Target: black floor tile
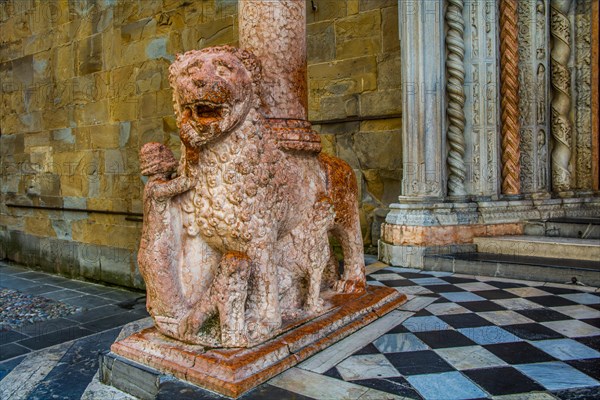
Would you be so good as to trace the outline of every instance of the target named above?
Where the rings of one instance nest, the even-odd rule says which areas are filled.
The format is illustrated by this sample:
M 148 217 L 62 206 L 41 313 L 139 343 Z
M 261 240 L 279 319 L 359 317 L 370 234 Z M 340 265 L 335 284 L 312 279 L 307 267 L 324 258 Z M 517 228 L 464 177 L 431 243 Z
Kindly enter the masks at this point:
M 67 299 L 82 296 L 82 293 L 72 290 L 66 289 L 62 289 L 64 290 L 55 291 L 44 294 L 43 298 L 44 297 L 55 300 L 63 302 Z
M 550 309 L 544 308 L 536 308 L 536 309 L 514 310 L 522 315 L 537 322 L 546 322 L 574 319 L 566 315 Z
M 485 326 L 489 326 L 493 325 L 491 322 L 474 313 L 470 313 L 466 314 L 459 314 L 443 315 L 437 316 L 451 326 L 456 329 L 463 328 L 469 328 Z
M 114 289 L 104 294 L 98 295 L 101 297 L 106 298 L 115 302 L 127 302 L 131 301 L 145 297 L 145 293 L 139 292 L 133 292 L 115 289 Z
M 309 397 L 267 384 L 263 384 L 240 398 L 240 400 L 280 400 L 284 399 L 305 400 L 312 400 L 313 398 Z M 166 398 L 166 397 L 162 399 L 172 400 L 174 398 Z
M 119 333 L 119 329 L 115 329 L 78 340 L 71 344 L 65 354 L 62 356 L 60 361 L 40 383 L 33 390 L 27 398 L 34 399 L 80 399 L 85 390 L 95 374 L 99 366 L 99 353 L 108 349 L 114 341 Z
M 480 369 L 461 371 L 468 377 L 492 395 L 505 395 L 519 393 L 526 393 L 534 391 L 542 391 L 546 389 L 517 370 L 511 367 L 499 367 L 495 368 Z
M 408 333 L 410 332 L 404 325 L 400 324 L 398 325 L 387 332 L 388 333 Z
M 34 280 L 43 279 L 49 276 L 46 274 L 37 272 L 29 271 L 30 272 L 26 272 L 16 275 L 20 278 Z
M 557 307 L 562 306 L 577 305 L 578 303 L 569 300 L 559 296 L 550 295 L 546 296 L 528 297 L 527 300 L 534 302 L 541 305 L 545 307 Z
M 370 275 L 380 275 L 394 273 L 393 271 L 386 269 L 382 269 L 375 271 L 369 274 Z
M 19 341 L 18 343 L 31 349 L 36 350 L 48 347 L 83 337 L 94 333 L 93 331 L 76 326 L 74 326 L 63 329 L 43 335 Z
M 381 353 L 380 352 L 372 343 L 369 343 L 369 344 L 365 346 L 353 354 L 354 355 L 376 354 L 377 354 Z
M 423 399 L 404 377 L 394 377 L 392 378 L 358 380 L 352 381 L 352 383 L 385 392 L 411 399 Z
M 515 288 L 524 287 L 528 285 L 510 282 L 492 281 L 486 281 L 485 283 L 496 287 L 502 289 Z
M 392 280 L 380 281 L 383 283 L 387 286 L 390 287 L 398 287 L 413 286 L 417 285 L 415 283 L 407 279 L 400 279 L 398 280 Z
M 64 282 L 58 283 L 55 285 L 68 289 L 76 290 L 88 288 L 93 286 L 93 284 L 83 282 L 75 280 L 67 280 Z
M 36 282 L 44 284 L 48 284 L 55 285 L 67 282 L 69 281 L 68 279 L 60 277 L 60 276 L 46 275 L 44 278 L 40 278 L 36 279 Z
M 597 328 L 600 328 L 600 318 L 595 318 L 591 319 L 585 319 L 581 320 L 581 321 L 593 326 Z
M 0 362 L 0 381 L 25 359 L 26 355 L 23 356 L 14 358 L 13 357 L 10 361 Z
M 324 372 L 323 375 L 333 378 L 341 380 L 343 380 L 342 376 L 339 374 L 338 370 L 334 367 L 332 367 L 332 368 Z
M 40 336 L 43 335 L 77 325 L 77 323 L 67 318 L 56 318 L 54 319 L 27 324 L 17 328 L 17 331 L 30 337 Z
M 6 344 L 27 338 L 28 336 L 14 330 L 8 329 L 4 329 L 6 330 L 0 330 L 0 344 Z
M 416 317 L 425 316 L 429 316 L 433 315 L 433 314 L 425 309 L 422 309 L 420 310 L 413 315 Z
M 563 338 L 563 336 L 557 332 L 543 325 L 535 323 L 528 323 L 524 324 L 519 324 L 503 326 L 502 328 L 511 333 L 523 339 L 528 340 L 539 340 L 554 339 Z
M 26 294 L 35 295 L 40 295 L 46 298 L 45 294 L 52 292 L 61 290 L 61 288 L 56 286 L 45 284 L 38 284 L 38 285 L 22 289 L 19 289 L 19 291 Z
M 599 381 L 600 381 L 600 358 L 594 358 L 596 359 L 575 360 L 569 361 L 565 361 L 570 365 L 576 368 L 587 375 Z
M 475 291 L 473 293 L 489 300 L 507 299 L 511 298 L 515 298 L 520 297 L 512 293 L 508 292 L 504 290 L 499 289 L 497 290 Z
M 449 284 L 447 285 L 437 285 L 427 286 L 426 288 L 431 291 L 435 293 L 441 293 L 462 292 L 466 292 L 465 290 L 458 287 L 454 285 Z
M 456 370 L 455 369 L 434 352 L 430 350 L 420 351 L 384 354 L 388 359 L 401 374 L 405 376 L 423 374 L 428 374 L 452 371 Z
M 217 394 L 203 389 L 194 385 L 188 384 L 182 381 L 175 379 L 171 379 L 167 380 L 161 380 L 159 390 L 154 400 L 221 400 L 226 398 Z M 251 398 L 243 396 L 242 399 Z M 262 385 L 265 386 L 274 387 L 269 385 Z
M 458 277 L 452 276 L 446 276 L 444 277 L 440 277 L 440 279 L 452 284 L 470 283 L 475 282 L 479 282 L 479 281 L 475 279 Z
M 107 317 L 86 323 L 81 325 L 82 328 L 92 330 L 90 331 L 100 332 L 109 329 L 121 326 L 134 321 L 140 319 L 139 316 L 129 312 L 124 312 L 124 313 L 112 315 Z
M 7 343 L 9 344 L 0 345 L 0 361 L 5 360 L 21 355 L 25 354 L 30 352 L 30 349 L 24 347 L 16 343 Z
M 487 300 L 485 301 L 462 302 L 456 303 L 467 309 L 474 312 L 500 311 L 507 309 L 491 301 Z
M 61 301 L 65 303 L 72 305 L 76 307 L 81 307 L 86 309 L 90 309 L 107 305 L 112 303 L 111 300 L 93 295 L 82 295 L 82 296 L 70 298 Z
M 589 337 L 584 337 L 576 338 L 573 340 L 575 340 L 595 350 L 600 352 L 600 336 L 593 336 Z
M 9 289 L 18 290 L 34 287 L 39 285 L 39 283 L 30 280 L 17 278 L 18 277 L 11 277 L 7 279 L 0 279 L 0 287 L 4 287 Z
M 475 345 L 476 343 L 471 340 L 459 332 L 454 330 L 441 330 L 437 331 L 419 332 L 414 333 L 419 339 L 434 349 L 441 348 L 458 347 Z
M 420 273 L 406 272 L 398 273 L 398 275 L 402 276 L 404 278 L 410 279 L 415 278 L 426 278 L 430 276 Z
M 577 287 L 571 288 L 554 287 L 550 286 L 538 286 L 535 288 L 557 295 L 564 294 L 581 293 L 581 291 L 576 288 Z
M 593 387 L 584 388 L 576 389 L 571 389 L 552 392 L 550 393 L 561 400 L 600 400 L 600 391 L 597 386 Z
M 486 345 L 482 346 L 506 362 L 513 365 L 520 364 L 534 363 L 552 361 L 556 361 L 553 357 L 526 342 L 514 342 L 510 343 L 505 343 Z
M 118 306 L 113 304 L 111 304 L 88 310 L 86 310 L 64 317 L 70 320 L 75 321 L 80 323 L 84 323 L 104 318 L 108 316 L 120 314 L 127 310 L 125 310 Z

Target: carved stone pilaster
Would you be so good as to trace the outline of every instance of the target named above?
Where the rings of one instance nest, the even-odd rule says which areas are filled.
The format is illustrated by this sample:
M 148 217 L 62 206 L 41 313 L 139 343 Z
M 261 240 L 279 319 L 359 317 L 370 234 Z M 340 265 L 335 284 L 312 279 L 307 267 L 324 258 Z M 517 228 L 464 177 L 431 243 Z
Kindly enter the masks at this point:
M 552 44 L 551 59 L 552 93 L 552 116 L 551 125 L 553 142 L 552 159 L 552 190 L 558 192 L 569 191 L 572 187 L 571 176 L 571 164 L 573 123 L 571 117 L 571 73 L 568 65 L 571 55 L 571 47 L 572 27 L 569 18 L 569 13 L 571 6 L 571 0 L 551 0 L 551 40 Z
M 447 157 L 448 175 L 448 196 L 466 196 L 465 185 L 466 169 L 464 160 L 466 143 L 465 142 L 465 116 L 464 112 L 465 100 L 465 93 L 464 89 L 465 77 L 464 60 L 465 52 L 463 6 L 463 0 L 448 0 L 445 17 L 448 28 L 445 39 L 446 47 L 446 72 L 447 112 L 448 122 L 447 135 L 448 153 Z
M 576 176 L 576 189 L 592 189 L 592 138 L 591 89 L 591 19 L 592 9 L 591 0 L 578 0 L 575 12 L 575 22 L 576 26 L 575 41 L 575 56 L 576 112 L 576 135 L 575 140 L 577 157 L 575 162 Z
M 515 0 L 500 0 L 500 38 L 501 98 L 501 117 L 502 121 L 501 130 L 502 188 L 502 194 L 513 195 L 520 194 L 520 143 L 518 97 L 518 25 L 517 4 Z
M 444 174 L 445 161 L 441 156 L 444 152 L 443 132 L 445 132 L 444 109 L 445 94 L 444 87 L 444 24 L 442 0 L 423 1 L 417 0 L 403 0 L 398 3 L 399 10 L 401 53 L 401 59 L 412 61 L 402 63 L 402 111 L 407 117 L 402 119 L 403 167 L 402 200 L 416 202 L 430 200 L 443 199 L 446 189 Z
M 548 149 L 550 130 L 550 118 L 549 67 L 549 45 L 548 41 L 549 29 L 549 0 L 525 0 L 518 2 L 518 10 L 520 27 L 519 32 L 519 81 L 520 85 L 519 98 L 521 146 L 521 185 L 523 193 L 547 193 L 549 189 L 549 178 Z
M 465 182 L 467 193 L 471 195 L 495 198 L 499 192 L 498 128 L 498 98 L 497 31 L 498 27 L 497 16 L 497 6 L 495 0 L 484 1 L 469 1 L 464 4 L 465 32 L 465 87 L 466 101 L 465 110 L 466 124 L 465 129 L 467 178 Z

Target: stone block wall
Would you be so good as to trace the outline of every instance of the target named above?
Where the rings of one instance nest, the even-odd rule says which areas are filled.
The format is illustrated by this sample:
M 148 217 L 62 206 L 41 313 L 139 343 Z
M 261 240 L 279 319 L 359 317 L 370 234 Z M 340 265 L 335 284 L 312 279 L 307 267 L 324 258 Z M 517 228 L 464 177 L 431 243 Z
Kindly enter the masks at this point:
M 0 74 L 1 96 L 0 137 L 0 256 L 53 272 L 134 287 L 143 287 L 135 261 L 141 227 L 143 181 L 139 173 L 137 150 L 148 141 L 165 142 L 179 155 L 179 144 L 166 71 L 176 53 L 218 44 L 237 44 L 237 0 L 139 0 L 84 0 L 80 1 L 10 0 L 0 3 Z M 310 119 L 323 122 L 314 127 L 322 133 L 326 151 L 344 158 L 353 166 L 360 179 L 365 232 L 369 244 L 369 228 L 376 212 L 397 197 L 400 177 L 400 72 L 397 33 L 397 6 L 395 0 L 317 1 L 317 11 L 313 11 L 308 0 Z
M 373 250 L 379 236 L 379 227 L 387 212 L 386 206 L 398 199 L 402 170 L 400 46 L 398 36 L 398 0 L 319 0 L 307 3 L 307 32 L 309 88 L 309 118 L 321 134 L 325 151 L 343 159 L 351 165 L 359 180 L 363 236 L 367 250 Z

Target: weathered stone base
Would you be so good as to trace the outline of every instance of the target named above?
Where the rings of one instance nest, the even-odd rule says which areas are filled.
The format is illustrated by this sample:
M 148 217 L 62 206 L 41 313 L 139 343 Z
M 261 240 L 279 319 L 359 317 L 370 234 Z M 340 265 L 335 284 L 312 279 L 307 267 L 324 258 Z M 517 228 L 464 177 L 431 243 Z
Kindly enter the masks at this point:
M 528 221 L 562 217 L 590 217 L 600 215 L 600 197 L 592 194 L 584 197 L 531 199 L 506 201 L 488 201 L 460 203 L 443 202 L 435 203 L 407 203 L 390 205 L 391 210 L 382 226 L 382 235 L 379 244 L 379 259 L 388 264 L 416 268 L 423 268 L 423 257 L 427 255 L 476 251 L 472 241 L 476 237 L 485 237 L 523 234 L 523 224 Z
M 190 345 L 162 336 L 154 327 L 143 330 L 115 343 L 111 348 L 112 353 L 163 373 L 227 396 L 236 397 L 345 337 L 394 309 L 406 301 L 406 296 L 389 287 L 368 286 L 366 294 L 360 295 L 343 295 L 337 294 L 325 299 L 331 305 L 331 309 L 319 317 L 300 325 L 290 324 L 287 331 L 275 338 L 255 347 L 246 349 L 208 349 L 201 346 Z M 123 378 L 114 379 L 110 360 L 116 357 L 109 355 L 103 357 L 103 363 L 101 367 L 103 383 L 114 385 L 121 390 L 127 390 L 127 385 L 119 385 Z

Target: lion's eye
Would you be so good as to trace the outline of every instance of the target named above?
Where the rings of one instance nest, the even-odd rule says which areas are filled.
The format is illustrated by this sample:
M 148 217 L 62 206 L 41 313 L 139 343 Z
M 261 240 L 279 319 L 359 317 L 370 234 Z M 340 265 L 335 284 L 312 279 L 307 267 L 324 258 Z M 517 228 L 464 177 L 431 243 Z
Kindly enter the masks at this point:
M 221 61 L 216 61 L 215 63 L 215 67 L 218 74 L 222 76 L 229 76 L 232 71 L 232 67 L 227 64 Z

